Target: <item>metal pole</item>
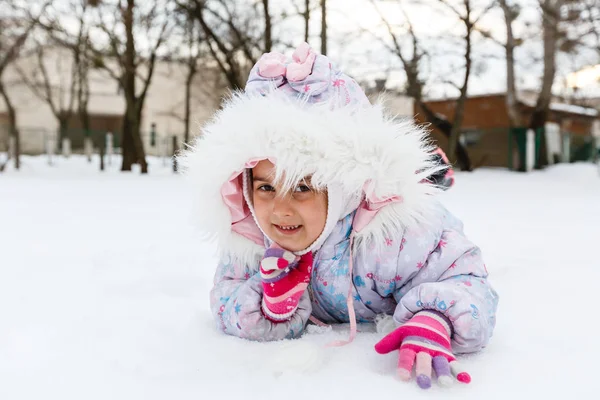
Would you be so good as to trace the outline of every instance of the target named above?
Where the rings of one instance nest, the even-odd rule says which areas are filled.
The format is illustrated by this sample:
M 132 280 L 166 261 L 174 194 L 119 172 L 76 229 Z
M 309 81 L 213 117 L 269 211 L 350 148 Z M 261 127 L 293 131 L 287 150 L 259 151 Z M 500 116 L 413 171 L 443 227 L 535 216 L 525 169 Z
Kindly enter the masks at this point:
M 111 166 L 112 156 L 114 152 L 113 149 L 113 135 L 111 132 L 107 132 L 106 137 L 106 147 L 107 161 L 107 165 Z
M 177 173 L 178 170 L 177 157 L 176 158 L 178 148 L 177 137 L 175 134 L 172 138 L 172 143 L 173 153 L 172 157 L 173 163 L 173 172 L 176 173 Z

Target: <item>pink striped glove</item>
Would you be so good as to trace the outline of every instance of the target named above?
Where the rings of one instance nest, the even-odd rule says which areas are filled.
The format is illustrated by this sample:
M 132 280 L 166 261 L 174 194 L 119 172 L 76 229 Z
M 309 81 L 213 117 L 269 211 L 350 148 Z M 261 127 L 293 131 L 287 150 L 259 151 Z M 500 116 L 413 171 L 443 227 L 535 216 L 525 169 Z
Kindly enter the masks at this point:
M 289 320 L 297 309 L 300 298 L 308 286 L 312 269 L 313 260 L 313 256 L 311 252 L 299 257 L 288 251 L 276 247 L 272 247 L 266 250 L 265 254 L 260 266 L 260 272 L 262 280 L 263 291 L 262 310 L 266 318 L 274 322 L 281 322 Z
M 394 350 L 399 350 L 398 372 L 401 379 L 407 381 L 411 379 L 412 370 L 416 359 L 416 368 L 417 384 L 425 390 L 431 387 L 432 366 L 441 385 L 446 386 L 452 383 L 452 374 L 456 377 L 459 382 L 468 383 L 472 380 L 470 375 L 461 368 L 452 352 L 450 339 L 452 332 L 451 323 L 445 316 L 438 312 L 429 310 L 424 310 L 416 314 L 407 322 L 386 336 L 375 345 L 375 350 L 381 354 L 386 354 Z

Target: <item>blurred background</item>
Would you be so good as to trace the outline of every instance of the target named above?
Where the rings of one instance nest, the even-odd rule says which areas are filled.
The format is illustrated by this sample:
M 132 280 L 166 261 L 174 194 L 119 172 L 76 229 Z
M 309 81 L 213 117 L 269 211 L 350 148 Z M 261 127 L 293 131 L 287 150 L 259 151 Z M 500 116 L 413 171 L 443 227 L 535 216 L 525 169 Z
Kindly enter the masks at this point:
M 243 88 L 250 69 L 263 52 L 276 51 L 289 55 L 303 40 L 329 57 L 360 83 L 374 102 L 383 94 L 393 115 L 430 125 L 431 137 L 448 155 L 456 170 L 454 185 L 439 196 L 444 205 L 464 223 L 466 234 L 483 252 L 490 279 L 501 297 L 497 327 L 490 346 L 480 355 L 460 360 L 475 380 L 469 389 L 450 389 L 463 400 L 515 397 L 596 399 L 594 335 L 581 335 L 575 343 L 562 329 L 548 329 L 548 322 L 567 315 L 570 320 L 589 320 L 588 306 L 596 304 L 600 271 L 594 252 L 600 237 L 600 163 L 596 164 L 600 142 L 600 0 L 0 0 L 0 378 L 0 399 L 132 399 L 269 398 L 270 393 L 305 399 L 308 392 L 289 388 L 311 387 L 329 399 L 398 395 L 407 398 L 419 395 L 417 385 L 403 385 L 394 378 L 397 358 L 381 359 L 372 349 L 378 334 L 361 332 L 352 346 L 323 350 L 328 361 L 306 381 L 295 370 L 270 371 L 270 361 L 284 342 L 258 343 L 238 340 L 217 330 L 208 302 L 218 258 L 215 244 L 197 231 L 193 202 L 174 155 L 189 145 L 229 92 Z M 321 345 L 346 336 L 347 326 L 327 332 L 308 332 L 301 343 Z
M 399 117 L 415 117 L 418 122 L 431 124 L 432 138 L 449 156 L 457 169 L 468 171 L 484 166 L 527 171 L 555 163 L 597 160 L 600 141 L 600 3 L 596 0 L 143 0 L 0 0 L 0 171 L 19 169 L 22 155 L 42 156 L 49 166 L 80 153 L 102 170 L 109 161 L 125 171 L 149 172 L 148 157 L 159 157 L 173 170 L 172 156 L 201 132 L 200 127 L 219 106 L 227 91 L 243 88 L 249 70 L 263 52 L 277 51 L 289 54 L 304 40 L 323 54 L 327 54 L 362 85 L 374 101 L 384 92 L 390 110 Z

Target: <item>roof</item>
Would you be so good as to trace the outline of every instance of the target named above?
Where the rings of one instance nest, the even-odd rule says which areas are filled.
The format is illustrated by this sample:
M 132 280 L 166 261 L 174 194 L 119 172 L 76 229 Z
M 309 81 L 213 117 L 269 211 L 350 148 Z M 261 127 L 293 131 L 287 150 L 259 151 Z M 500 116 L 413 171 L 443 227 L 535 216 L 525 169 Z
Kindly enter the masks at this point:
M 594 108 L 559 102 L 552 102 L 549 108 L 553 111 L 584 116 L 593 118 L 597 118 L 600 116 L 600 112 Z M 535 106 L 535 100 L 523 93 L 518 94 L 519 102 L 531 108 Z M 507 95 L 504 91 L 499 93 L 493 93 L 468 96 L 467 99 L 479 99 L 495 97 L 503 97 Z M 449 98 L 426 100 L 426 103 L 443 102 L 457 100 L 457 97 L 447 97 Z

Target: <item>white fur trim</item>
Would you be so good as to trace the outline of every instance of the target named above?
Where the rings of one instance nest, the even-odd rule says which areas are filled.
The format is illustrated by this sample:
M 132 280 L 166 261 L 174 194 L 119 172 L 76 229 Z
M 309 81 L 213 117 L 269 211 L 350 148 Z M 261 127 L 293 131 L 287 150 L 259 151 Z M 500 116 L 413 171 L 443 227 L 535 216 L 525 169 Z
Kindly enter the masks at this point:
M 251 267 L 256 267 L 257 271 L 259 264 L 265 253 L 265 247 L 257 244 L 250 240 L 235 232 L 230 232 L 228 239 L 227 247 L 219 246 L 219 252 L 221 257 L 232 257 L 232 261 L 237 262 L 243 265 L 247 265 Z
M 198 224 L 208 236 L 217 238 L 220 250 L 246 262 L 254 262 L 260 246 L 245 239 L 249 244 L 241 246 L 239 238 L 231 230 L 231 215 L 220 194 L 221 187 L 235 171 L 241 171 L 248 160 L 255 158 L 271 158 L 276 160 L 276 179 L 282 179 L 283 185 L 290 188 L 307 175 L 312 175 L 311 182 L 315 187 L 324 189 L 333 184 L 338 185 L 344 198 L 359 198 L 366 183 L 378 199 L 400 194 L 404 201 L 384 207 L 374 220 L 357 235 L 357 243 L 383 238 L 389 231 L 403 228 L 416 222 L 421 223 L 435 216 L 436 201 L 432 195 L 439 191 L 435 187 L 421 181 L 440 168 L 435 166 L 430 155 L 432 148 L 426 140 L 426 131 L 409 120 L 395 120 L 384 112 L 380 104 L 365 108 L 347 107 L 333 110 L 329 104 L 307 104 L 301 99 L 293 99 L 276 91 L 265 96 L 236 93 L 227 101 L 211 122 L 204 126 L 202 134 L 179 158 L 180 164 L 195 193 L 193 199 Z

